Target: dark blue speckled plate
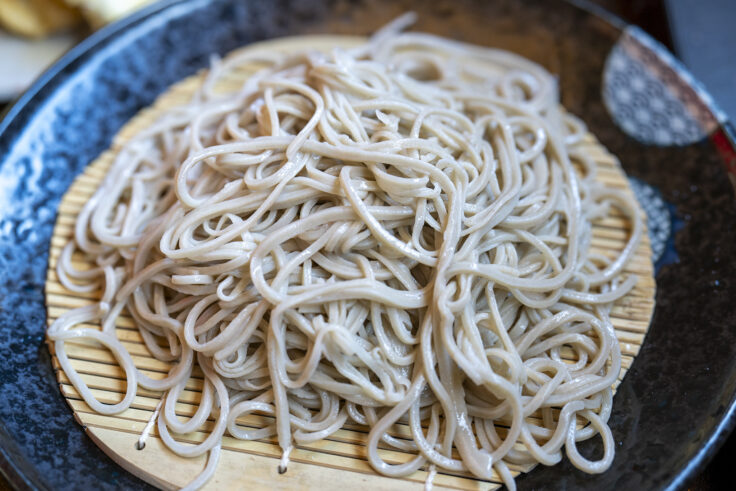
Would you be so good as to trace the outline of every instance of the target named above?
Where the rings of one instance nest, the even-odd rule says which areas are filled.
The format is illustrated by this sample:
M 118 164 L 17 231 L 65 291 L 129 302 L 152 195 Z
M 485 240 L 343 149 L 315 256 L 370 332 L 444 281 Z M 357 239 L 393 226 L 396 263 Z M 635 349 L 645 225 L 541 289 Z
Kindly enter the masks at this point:
M 736 153 L 730 124 L 686 71 L 646 34 L 580 2 L 531 0 L 367 1 L 267 1 L 187 0 L 165 2 L 98 32 L 70 52 L 21 97 L 0 122 L 0 388 L 0 468 L 16 487 L 44 489 L 142 489 L 148 486 L 114 464 L 85 435 L 59 393 L 44 340 L 45 319 L 44 286 L 50 240 L 58 203 L 75 176 L 105 148 L 122 124 L 174 82 L 206 66 L 210 53 L 223 53 L 252 41 L 279 36 L 320 32 L 366 34 L 407 9 L 419 11 L 419 29 L 468 41 L 510 49 L 541 63 L 560 76 L 563 101 L 623 163 L 650 214 L 657 257 L 657 306 L 652 326 L 640 354 L 617 393 L 611 423 L 619 447 L 611 471 L 594 477 L 575 471 L 569 463 L 537 470 L 519 479 L 519 489 L 637 489 L 680 488 L 711 457 L 734 424 L 736 381 L 736 246 Z M 597 452 L 596 442 L 589 442 L 589 452 Z

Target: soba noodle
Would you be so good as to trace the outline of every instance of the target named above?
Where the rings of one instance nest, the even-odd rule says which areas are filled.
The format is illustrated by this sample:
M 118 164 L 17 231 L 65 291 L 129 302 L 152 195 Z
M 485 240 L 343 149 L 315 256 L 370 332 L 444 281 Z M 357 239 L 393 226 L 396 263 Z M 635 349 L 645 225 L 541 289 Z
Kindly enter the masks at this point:
M 607 422 L 622 358 L 609 316 L 612 303 L 633 288 L 637 278 L 621 274 L 644 229 L 636 207 L 619 192 L 596 183 L 596 163 L 583 149 L 584 124 L 560 109 L 555 79 L 541 67 L 514 54 L 402 30 L 411 18 L 401 17 L 359 48 L 281 53 L 261 50 L 215 62 L 192 101 L 171 111 L 123 146 L 99 189 L 79 214 L 74 241 L 63 248 L 57 275 L 68 289 L 79 292 L 104 291 L 100 302 L 65 313 L 49 329 L 60 364 L 86 403 L 98 413 L 115 414 L 129 408 L 138 387 L 166 393 L 156 425 L 165 445 L 182 457 L 210 454 L 206 469 L 189 487 L 200 486 L 214 473 L 224 433 L 245 440 L 278 436 L 284 472 L 293 445 L 326 438 L 349 421 L 368 426 L 367 457 L 376 472 L 401 477 L 419 469 L 465 471 L 486 480 L 496 473 L 514 489 L 509 464 L 557 464 L 564 450 L 573 465 L 588 473 L 602 473 L 611 463 L 615 448 Z M 126 374 L 127 392 L 118 404 L 99 403 L 69 362 L 64 342 L 81 337 L 109 348 Z M 127 309 L 153 357 L 175 364 L 166 377 L 157 381 L 140 372 L 116 334 L 116 319 Z M 614 260 L 591 252 L 592 221 L 608 216 L 613 206 L 632 222 L 629 243 Z M 197 413 L 185 422 L 175 414 L 175 406 L 196 364 L 205 376 Z M 249 63 L 263 66 L 234 93 L 218 94 L 215 85 Z M 197 430 L 208 418 L 215 421 L 207 439 L 196 445 L 179 444 L 171 434 Z M 603 457 L 593 462 L 579 454 L 576 443 L 598 435 L 603 439 Z M 236 420 L 253 412 L 273 417 L 273 425 L 248 430 Z M 390 464 L 379 456 L 379 445 L 415 455 L 408 463 Z M 79 271 L 71 265 L 74 251 L 81 251 L 95 267 Z M 395 436 L 396 423 L 408 424 L 412 439 Z

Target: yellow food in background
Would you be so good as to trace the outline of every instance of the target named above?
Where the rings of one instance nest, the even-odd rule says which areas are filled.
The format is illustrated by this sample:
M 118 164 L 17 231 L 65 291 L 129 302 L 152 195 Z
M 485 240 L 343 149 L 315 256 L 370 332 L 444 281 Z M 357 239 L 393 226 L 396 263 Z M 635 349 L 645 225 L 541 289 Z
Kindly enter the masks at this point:
M 78 7 L 93 28 L 97 28 L 121 18 L 146 5 L 153 2 L 150 0 L 66 0 L 66 3 L 71 6 Z
M 84 18 L 92 28 L 96 29 L 127 15 L 153 1 L 151 0 L 0 0 L 0 26 L 12 33 L 33 38 L 40 38 L 75 26 Z
M 13 33 L 28 37 L 37 38 L 44 37 L 59 31 L 70 28 L 79 23 L 81 18 L 77 10 L 69 6 L 62 0 L 0 0 L 0 26 Z

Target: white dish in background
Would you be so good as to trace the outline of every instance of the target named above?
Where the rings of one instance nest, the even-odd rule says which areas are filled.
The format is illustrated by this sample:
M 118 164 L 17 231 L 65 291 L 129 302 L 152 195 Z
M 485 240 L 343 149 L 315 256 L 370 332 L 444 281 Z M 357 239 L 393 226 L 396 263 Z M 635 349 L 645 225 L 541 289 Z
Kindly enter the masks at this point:
M 75 44 L 81 40 L 82 36 L 78 33 L 68 33 L 56 35 L 46 39 L 34 40 L 25 39 L 0 30 L 0 102 L 5 102 L 11 100 L 28 87 L 32 81 L 57 59 Z

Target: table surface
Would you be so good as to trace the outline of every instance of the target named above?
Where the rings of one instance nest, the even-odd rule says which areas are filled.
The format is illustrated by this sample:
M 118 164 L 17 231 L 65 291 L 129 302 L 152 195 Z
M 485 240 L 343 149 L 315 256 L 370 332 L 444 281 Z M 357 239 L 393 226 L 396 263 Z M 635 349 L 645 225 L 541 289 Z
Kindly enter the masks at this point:
M 736 55 L 736 9 L 732 0 L 591 0 L 632 23 L 637 24 L 677 54 L 693 73 L 708 89 L 713 97 L 730 117 L 731 121 L 736 121 L 736 73 Z M 702 473 L 695 478 L 689 487 L 689 491 L 709 491 L 729 488 L 731 464 L 736 461 L 736 433 L 725 442 L 720 451 Z M 10 486 L 0 474 L 0 491 L 10 491 Z M 0 102 L 0 113 L 5 109 Z

